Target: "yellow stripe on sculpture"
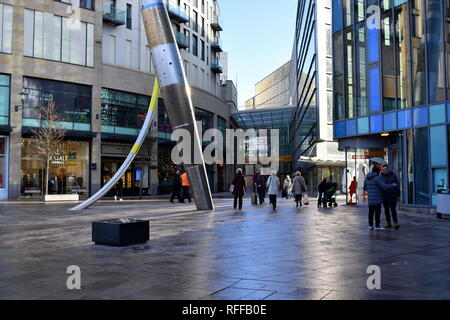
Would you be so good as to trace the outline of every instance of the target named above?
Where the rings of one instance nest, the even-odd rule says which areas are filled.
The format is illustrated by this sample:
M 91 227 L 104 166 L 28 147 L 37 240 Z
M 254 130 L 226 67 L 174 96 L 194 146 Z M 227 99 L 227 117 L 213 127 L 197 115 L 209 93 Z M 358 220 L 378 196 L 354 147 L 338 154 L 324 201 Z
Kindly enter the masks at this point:
M 157 104 L 158 106 L 159 93 L 160 89 L 158 81 L 156 77 L 155 80 L 152 95 L 149 107 L 149 111 L 153 112 L 154 111 L 155 111 Z

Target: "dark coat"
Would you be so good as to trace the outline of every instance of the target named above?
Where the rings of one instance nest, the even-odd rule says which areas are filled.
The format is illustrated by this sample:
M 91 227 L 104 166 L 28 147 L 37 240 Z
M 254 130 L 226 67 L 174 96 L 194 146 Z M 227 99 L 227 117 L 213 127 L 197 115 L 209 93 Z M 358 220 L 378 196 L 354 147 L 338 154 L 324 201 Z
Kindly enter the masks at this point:
M 176 190 L 181 189 L 182 184 L 181 177 L 179 174 L 175 173 L 173 176 L 172 184 L 172 188 Z
M 234 186 L 233 195 L 244 195 L 246 191 L 246 181 L 242 173 L 239 173 L 235 175 L 235 176 L 232 183 Z
M 266 181 L 264 177 L 260 174 L 255 174 L 253 178 L 253 184 L 256 192 L 261 193 L 265 192 L 266 185 Z
M 319 184 L 318 189 L 319 193 L 325 193 L 327 189 L 327 182 L 328 181 L 324 180 Z
M 387 172 L 389 173 L 383 174 L 379 177 L 384 183 L 390 185 L 394 183 L 397 184 L 397 188 L 393 190 L 382 190 L 383 201 L 386 202 L 396 202 L 400 195 L 400 188 L 398 179 L 396 175 L 392 172 Z
M 364 183 L 364 191 L 367 191 L 368 195 L 368 205 L 380 205 L 383 201 L 382 190 L 387 190 L 392 191 L 399 187 L 389 184 L 391 185 L 385 183 L 378 174 L 372 172 L 368 174 L 366 179 Z
M 293 180 L 293 191 L 294 195 L 300 195 L 308 190 L 304 179 L 302 176 L 295 176 Z

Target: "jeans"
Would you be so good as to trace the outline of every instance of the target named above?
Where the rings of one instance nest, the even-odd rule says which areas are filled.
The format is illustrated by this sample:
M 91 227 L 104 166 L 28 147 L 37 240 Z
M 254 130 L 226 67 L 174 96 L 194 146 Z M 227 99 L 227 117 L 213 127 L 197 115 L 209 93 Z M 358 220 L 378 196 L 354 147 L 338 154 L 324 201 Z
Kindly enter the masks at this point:
M 374 217 L 375 215 L 376 228 L 380 227 L 381 208 L 381 204 L 377 204 L 379 205 L 369 205 L 369 226 L 372 227 L 373 227 L 373 223 Z
M 239 201 L 239 210 L 241 210 L 243 205 L 243 195 L 236 195 L 238 194 L 234 195 L 234 208 L 235 210 L 238 206 L 238 199 Z
M 385 212 L 386 220 L 387 224 L 390 225 L 391 223 L 391 215 L 392 213 L 392 218 L 394 223 L 398 223 L 398 219 L 396 207 L 397 204 L 396 201 L 392 201 L 394 202 L 383 202 Z
M 272 205 L 274 210 L 276 209 L 277 203 L 277 195 L 269 195 L 270 201 L 270 202 Z
M 295 197 L 295 199 L 297 207 L 300 206 L 302 206 L 302 194 L 296 194 Z

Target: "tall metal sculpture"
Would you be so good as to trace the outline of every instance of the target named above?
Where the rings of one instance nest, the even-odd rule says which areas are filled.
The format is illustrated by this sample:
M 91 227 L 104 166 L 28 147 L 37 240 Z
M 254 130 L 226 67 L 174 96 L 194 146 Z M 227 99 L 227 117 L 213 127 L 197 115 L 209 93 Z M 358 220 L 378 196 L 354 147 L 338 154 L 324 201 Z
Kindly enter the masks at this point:
M 202 151 L 202 146 L 196 122 L 194 110 L 190 95 L 190 90 L 182 63 L 182 61 L 165 4 L 159 0 L 141 0 L 142 6 L 142 14 L 149 45 L 151 49 L 157 77 L 159 81 L 155 81 L 150 107 L 142 129 L 135 145 L 124 163 L 115 175 L 102 189 L 89 199 L 71 210 L 80 210 L 91 206 L 113 188 L 129 167 L 137 154 L 148 132 L 158 99 L 158 94 L 160 89 L 164 99 L 169 119 L 174 130 L 183 129 L 189 132 L 192 144 L 192 160 L 184 165 L 189 180 L 196 205 L 198 210 L 213 210 L 214 207 Z M 195 164 L 195 159 L 199 160 L 200 164 Z
M 169 119 L 174 130 L 179 129 L 186 129 L 190 134 L 192 145 L 191 162 L 184 164 L 195 201 L 198 210 L 214 210 L 213 202 L 202 151 L 202 145 L 197 127 L 193 105 L 191 100 L 190 91 L 183 66 L 181 56 L 179 51 L 165 4 L 159 0 L 141 0 L 142 6 L 142 15 L 149 45 L 151 49 L 154 63 L 156 70 Z M 200 164 L 195 164 L 194 158 L 199 159 Z

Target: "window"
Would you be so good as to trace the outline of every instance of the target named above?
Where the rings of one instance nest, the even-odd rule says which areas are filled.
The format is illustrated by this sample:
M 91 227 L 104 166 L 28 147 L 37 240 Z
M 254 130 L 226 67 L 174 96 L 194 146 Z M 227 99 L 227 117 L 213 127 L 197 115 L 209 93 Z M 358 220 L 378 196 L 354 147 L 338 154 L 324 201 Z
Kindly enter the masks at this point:
M 131 30 L 132 28 L 132 6 L 131 4 L 127 4 L 126 7 L 126 28 Z
M 427 33 L 433 36 L 427 37 L 428 83 L 428 89 L 429 103 L 444 102 L 446 94 L 445 89 L 445 76 L 443 38 L 443 31 L 442 27 L 443 23 L 443 19 L 441 1 L 429 0 L 425 0 L 425 4 L 427 9 L 427 13 L 428 17 L 434 17 L 432 18 L 427 18 Z
M 114 35 L 110 35 L 109 37 L 108 54 L 108 62 L 113 63 L 111 64 L 116 64 L 116 38 Z
M 77 20 L 63 17 L 47 13 L 25 9 L 24 36 L 24 55 L 27 56 L 52 60 L 93 67 L 94 65 L 94 25 Z
M 95 0 L 80 0 L 80 7 L 86 9 L 91 10 L 95 10 Z M 70 3 L 70 0 L 69 1 Z
M 137 135 L 144 122 L 150 100 L 148 96 L 141 95 L 120 91 L 102 88 L 101 92 L 102 106 L 102 117 L 101 115 L 102 129 L 102 133 L 109 133 L 127 135 Z
M 426 75 L 425 52 L 425 43 L 423 40 L 424 35 L 423 12 L 423 4 L 422 0 L 412 0 L 411 3 L 411 47 L 412 72 L 413 100 L 413 104 L 417 106 L 422 105 L 426 103 Z
M 429 186 L 430 182 L 429 163 L 429 152 L 423 152 L 428 150 L 429 146 L 428 128 L 420 128 L 414 130 L 414 168 L 415 176 L 414 174 L 415 194 L 415 200 L 416 204 L 429 205 L 430 203 L 430 193 Z
M 198 37 L 195 35 L 191 36 L 193 37 L 193 42 L 192 51 L 193 55 L 198 56 Z
M 393 20 L 392 11 L 390 10 L 384 13 L 383 13 L 381 22 L 382 24 L 382 42 L 381 40 L 382 49 L 383 73 L 382 71 L 383 81 L 383 111 L 391 111 L 396 109 L 396 91 L 395 70 L 394 47 L 393 24 Z
M 200 40 L 201 44 L 201 48 L 200 46 L 201 52 L 201 60 L 205 61 L 205 42 L 202 40 Z
M 5 137 L 1 137 L 0 135 L 0 189 L 5 189 L 6 187 L 7 181 L 7 154 L 8 150 L 7 145 L 7 138 Z
M 92 87 L 88 86 L 65 82 L 41 79 L 28 77 L 24 77 L 23 84 L 23 91 L 27 94 L 24 100 L 23 119 L 23 125 L 30 127 L 37 127 L 41 125 L 40 120 L 40 108 L 50 102 L 54 102 L 58 112 L 63 118 L 60 124 L 63 128 L 68 130 L 87 131 L 91 131 L 91 116 L 92 94 Z
M 356 70 L 356 77 L 355 81 L 356 87 L 356 116 L 365 116 L 368 114 L 367 91 L 366 63 L 366 43 L 365 22 L 362 22 L 357 25 L 356 30 L 356 46 L 355 50 L 356 62 L 355 66 Z
M 10 97 L 10 76 L 8 75 L 0 74 L 0 126 L 5 124 L 5 126 L 9 124 L 9 119 Z
M 410 34 L 408 26 L 408 13 L 407 4 L 402 5 L 402 6 L 395 8 L 394 19 L 395 25 L 396 64 L 397 98 L 397 108 L 400 109 L 411 107 L 410 80 L 410 72 L 408 60 L 409 60 L 409 38 Z
M 7 53 L 12 53 L 12 37 L 13 15 L 13 7 L 5 4 L 0 4 L 0 52 Z

